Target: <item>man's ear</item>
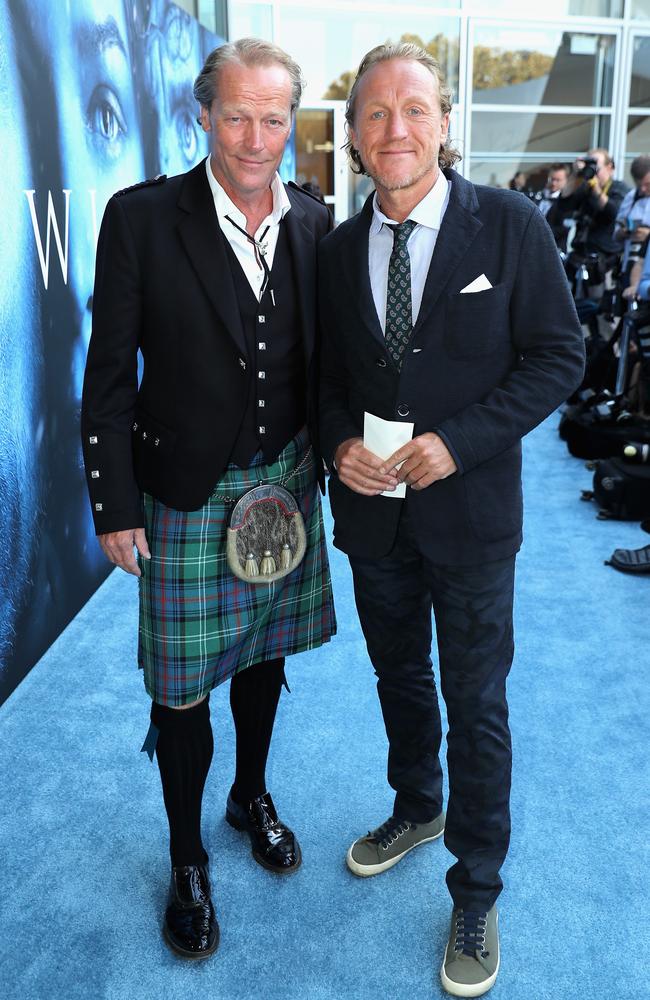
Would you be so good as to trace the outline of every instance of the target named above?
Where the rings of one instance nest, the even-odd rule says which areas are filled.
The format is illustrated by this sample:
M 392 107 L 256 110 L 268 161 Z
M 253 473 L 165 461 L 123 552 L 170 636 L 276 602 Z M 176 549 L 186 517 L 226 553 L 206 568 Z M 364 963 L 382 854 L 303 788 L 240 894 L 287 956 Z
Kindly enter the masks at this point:
M 200 112 L 200 116 L 199 121 L 204 132 L 207 132 L 211 131 L 211 126 L 209 114 L 209 109 L 205 106 L 201 106 Z

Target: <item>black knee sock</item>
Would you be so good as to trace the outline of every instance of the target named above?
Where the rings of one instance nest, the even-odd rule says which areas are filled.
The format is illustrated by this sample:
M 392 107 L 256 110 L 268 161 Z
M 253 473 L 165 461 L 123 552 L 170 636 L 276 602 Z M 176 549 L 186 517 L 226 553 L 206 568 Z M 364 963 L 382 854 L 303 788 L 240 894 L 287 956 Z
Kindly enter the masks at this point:
M 193 708 L 178 710 L 153 702 L 151 712 L 151 720 L 159 731 L 156 749 L 162 784 L 164 801 L 170 827 L 170 853 L 173 866 L 197 865 L 206 863 L 208 859 L 201 840 L 201 809 L 203 792 L 213 753 L 213 741 L 208 697 Z
M 281 688 L 284 680 L 284 658 L 257 663 L 232 677 L 230 689 L 230 701 L 236 732 L 236 772 L 233 787 L 233 795 L 236 801 L 243 804 L 263 794 L 266 790 L 265 770 Z

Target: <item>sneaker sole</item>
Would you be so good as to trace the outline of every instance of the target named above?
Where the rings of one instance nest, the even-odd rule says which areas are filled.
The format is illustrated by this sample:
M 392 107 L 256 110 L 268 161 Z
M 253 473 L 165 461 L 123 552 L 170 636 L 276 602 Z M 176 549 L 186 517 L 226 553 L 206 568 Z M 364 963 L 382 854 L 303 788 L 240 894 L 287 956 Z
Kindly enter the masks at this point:
M 391 868 L 396 864 L 407 854 L 412 850 L 424 844 L 438 839 L 444 834 L 444 826 L 438 833 L 430 837 L 423 839 L 412 845 L 400 854 L 383 863 L 368 865 L 359 864 L 353 857 L 352 852 L 355 845 L 353 844 L 349 849 L 346 856 L 346 863 L 350 871 L 355 875 L 359 877 L 371 877 L 374 875 L 379 874 Z
M 483 983 L 474 985 L 462 984 L 455 982 L 447 977 L 444 970 L 444 963 L 441 969 L 441 980 L 443 988 L 450 994 L 454 996 L 466 998 L 472 998 L 481 996 L 490 990 L 495 982 L 499 971 L 500 963 L 500 958 L 495 972 L 487 979 Z
M 445 972 L 445 959 L 443 962 L 440 973 L 441 982 L 444 989 L 450 994 L 454 996 L 468 998 L 478 997 L 483 995 L 491 989 L 497 978 L 500 966 L 500 953 L 495 972 L 482 983 L 473 985 L 458 983 L 448 978 Z M 497 915 L 497 932 L 498 930 L 498 913 Z

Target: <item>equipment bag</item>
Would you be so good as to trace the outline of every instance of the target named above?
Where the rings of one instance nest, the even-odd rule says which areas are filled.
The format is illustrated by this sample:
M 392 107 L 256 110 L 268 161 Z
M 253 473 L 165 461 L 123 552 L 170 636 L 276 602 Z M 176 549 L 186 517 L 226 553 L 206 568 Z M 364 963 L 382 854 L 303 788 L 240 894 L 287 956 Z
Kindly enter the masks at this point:
M 589 405 L 583 402 L 568 407 L 561 418 L 559 428 L 560 437 L 566 442 L 569 452 L 577 458 L 590 459 L 599 459 L 622 455 L 624 447 L 632 440 L 642 444 L 650 443 L 650 422 L 634 418 L 629 415 L 616 417 L 616 412 L 611 399 Z
M 640 575 L 645 574 L 650 574 L 650 545 L 637 549 L 616 549 L 613 553 L 609 560 L 605 560 L 605 565 L 609 565 L 618 570 L 623 572 Z
M 640 520 L 650 515 L 650 466 L 631 464 L 618 458 L 597 461 L 593 479 L 593 499 L 600 509 L 599 518 L 604 519 Z

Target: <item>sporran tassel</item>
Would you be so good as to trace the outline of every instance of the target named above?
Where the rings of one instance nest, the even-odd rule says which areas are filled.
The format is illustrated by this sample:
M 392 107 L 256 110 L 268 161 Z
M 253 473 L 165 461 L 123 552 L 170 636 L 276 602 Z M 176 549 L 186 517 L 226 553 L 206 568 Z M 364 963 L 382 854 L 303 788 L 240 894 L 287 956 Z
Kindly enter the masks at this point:
M 260 568 L 260 575 L 272 575 L 276 570 L 276 564 L 270 550 L 265 550 L 264 553 Z
M 250 552 L 246 555 L 245 570 L 245 574 L 249 577 L 255 577 L 259 575 L 259 570 L 257 561 L 255 558 L 254 553 Z
M 288 543 L 284 543 L 282 547 L 281 554 L 281 569 L 288 569 L 291 565 L 292 554 L 290 547 Z

